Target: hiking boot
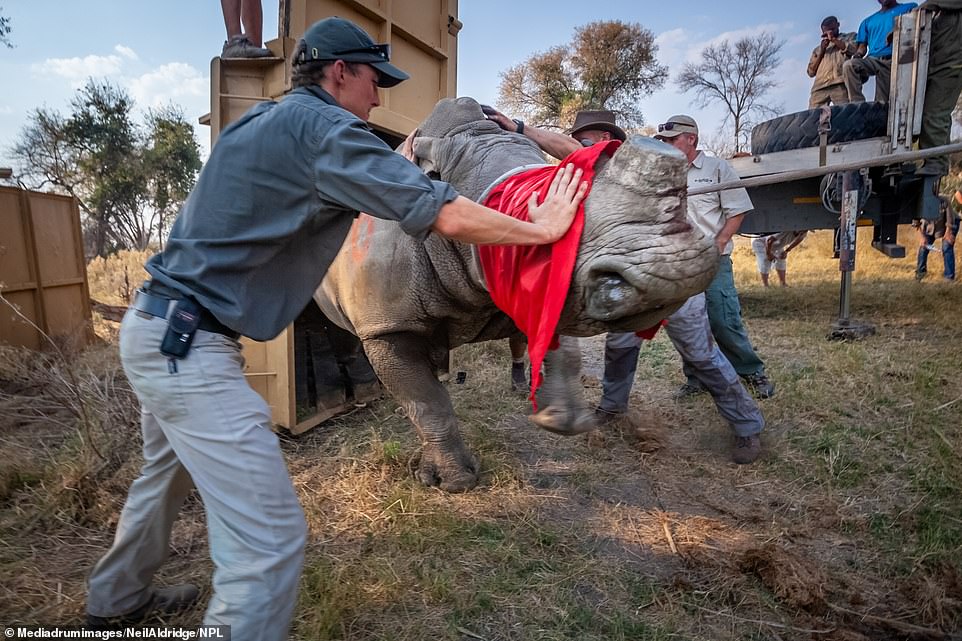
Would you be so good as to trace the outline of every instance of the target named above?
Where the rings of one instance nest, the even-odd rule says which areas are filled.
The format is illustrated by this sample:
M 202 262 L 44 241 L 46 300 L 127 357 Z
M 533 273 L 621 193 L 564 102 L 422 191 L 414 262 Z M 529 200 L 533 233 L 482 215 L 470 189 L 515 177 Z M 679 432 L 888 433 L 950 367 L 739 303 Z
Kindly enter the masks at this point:
M 762 451 L 760 439 L 758 435 L 752 435 L 744 437 L 736 437 L 734 446 L 732 452 L 732 460 L 737 464 L 750 464 L 756 461 Z
M 195 603 L 199 596 L 199 590 L 192 584 L 182 584 L 173 586 L 153 589 L 151 597 L 146 604 L 127 614 L 109 617 L 101 617 L 87 613 L 87 628 L 92 629 L 108 629 L 141 623 L 154 616 L 172 614 L 187 609 Z
M 695 380 L 696 381 L 689 381 L 682 385 L 673 395 L 673 399 L 682 399 L 707 392 L 707 390 L 699 381 Z
M 741 376 L 743 380 L 750 390 L 760 398 L 771 398 L 774 394 L 774 386 L 769 379 L 764 373 L 756 373 L 754 374 Z
M 524 393 L 528 391 L 530 387 L 526 375 L 524 362 L 517 363 L 512 361 L 511 370 L 511 390 L 514 392 L 519 392 Z
M 246 36 L 239 35 L 232 37 L 224 43 L 221 58 L 255 58 L 272 57 L 274 54 L 267 48 L 256 47 Z
M 603 409 L 599 407 L 594 410 L 594 415 L 598 425 L 598 427 L 602 427 L 610 423 L 619 419 L 625 415 L 625 412 L 619 412 Z

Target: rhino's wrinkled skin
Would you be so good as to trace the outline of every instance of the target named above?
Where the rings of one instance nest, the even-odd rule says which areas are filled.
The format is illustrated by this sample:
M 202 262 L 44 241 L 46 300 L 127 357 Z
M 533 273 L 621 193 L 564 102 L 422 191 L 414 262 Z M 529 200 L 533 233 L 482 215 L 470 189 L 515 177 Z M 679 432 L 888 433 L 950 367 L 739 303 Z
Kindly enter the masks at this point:
M 423 483 L 451 491 L 469 490 L 477 483 L 478 463 L 461 439 L 450 398 L 436 373 L 446 367 L 448 350 L 467 343 L 507 337 L 516 331 L 512 322 L 494 306 L 482 283 L 471 247 L 431 234 L 423 244 L 405 235 L 397 224 L 361 215 L 315 296 L 326 316 L 357 335 L 382 382 L 403 407 L 417 429 L 423 446 L 418 475 Z M 567 336 L 588 336 L 610 331 L 642 329 L 656 324 L 709 284 L 717 264 L 717 250 L 686 220 L 686 159 L 670 146 L 634 135 L 608 160 L 603 160 L 585 203 L 585 226 L 572 280 L 558 330 Z M 414 148 L 422 168 L 454 184 L 461 194 L 477 200 L 492 182 L 515 167 L 544 164 L 544 156 L 527 137 L 504 132 L 486 119 L 473 99 L 442 100 L 419 130 Z M 577 340 L 566 339 L 561 349 L 549 353 L 545 363 L 546 380 L 538 396 L 542 411 L 532 419 L 541 426 L 563 433 L 577 433 L 593 426 L 590 412 L 583 405 Z

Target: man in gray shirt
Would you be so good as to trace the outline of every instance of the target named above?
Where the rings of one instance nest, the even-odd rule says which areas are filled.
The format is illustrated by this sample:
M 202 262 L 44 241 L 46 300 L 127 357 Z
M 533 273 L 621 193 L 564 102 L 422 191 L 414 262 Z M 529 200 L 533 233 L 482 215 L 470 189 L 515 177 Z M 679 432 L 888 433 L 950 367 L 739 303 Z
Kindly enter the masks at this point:
M 144 464 L 140 477 L 131 486 L 112 547 L 95 567 L 89 579 L 88 624 L 94 627 L 124 625 L 189 605 L 199 594 L 193 586 L 154 589 L 151 579 L 166 557 L 172 524 L 189 490 L 196 485 L 206 509 L 211 556 L 216 568 L 204 625 L 229 625 L 232 641 L 279 641 L 287 638 L 303 560 L 306 524 L 271 425 L 270 407 L 245 381 L 239 335 L 263 341 L 279 334 L 306 306 L 340 248 L 358 211 L 398 222 L 407 233 L 423 240 L 431 231 L 464 242 L 483 244 L 543 244 L 558 240 L 568 228 L 587 188 L 576 171 L 559 172 L 542 205 L 529 207 L 530 223 L 505 216 L 458 195 L 449 184 L 430 180 L 416 166 L 386 146 L 364 124 L 379 102 L 378 87 L 391 87 L 409 77 L 389 62 L 389 51 L 348 20 L 330 18 L 310 26 L 293 56 L 293 92 L 282 101 L 259 104 L 222 132 L 172 230 L 166 248 L 146 263 L 151 278 L 138 293 L 121 326 L 120 349 L 124 369 L 141 403 Z

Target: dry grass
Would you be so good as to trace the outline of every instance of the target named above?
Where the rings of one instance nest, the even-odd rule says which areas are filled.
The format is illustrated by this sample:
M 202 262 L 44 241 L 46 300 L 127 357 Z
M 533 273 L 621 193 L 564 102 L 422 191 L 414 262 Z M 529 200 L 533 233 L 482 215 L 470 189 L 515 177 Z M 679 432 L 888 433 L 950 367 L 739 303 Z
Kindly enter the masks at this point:
M 100 302 L 110 305 L 128 305 L 133 297 L 133 292 L 148 276 L 142 265 L 156 252 L 149 250 L 140 251 L 124 250 L 106 259 L 96 257 L 87 264 L 87 277 L 91 297 Z
M 588 438 L 565 439 L 532 428 L 524 419 L 525 403 L 508 392 L 507 345 L 496 343 L 461 348 L 454 367 L 468 372 L 465 384 L 449 386 L 466 438 L 483 461 L 482 483 L 473 493 L 450 495 L 418 485 L 409 474 L 417 438 L 389 400 L 373 405 L 282 443 L 310 525 L 311 537 L 293 633 L 295 639 L 607 640 L 706 639 L 946 639 L 962 630 L 962 443 L 958 329 L 962 285 L 913 281 L 914 261 L 884 259 L 861 237 L 852 316 L 876 323 L 878 335 L 857 343 L 824 340 L 837 311 L 838 271 L 830 256 L 831 235 L 821 231 L 789 257 L 789 288 L 761 288 L 747 244 L 741 241 L 734 258 L 747 326 L 777 385 L 777 396 L 761 403 L 768 422 L 763 460 L 746 468 L 728 463 L 728 432 L 706 397 L 676 404 L 670 394 L 682 381 L 678 359 L 664 335 L 643 347 L 631 418 Z M 13 622 L 72 622 L 82 615 L 84 574 L 108 544 L 126 486 L 138 471 L 135 412 L 110 350 L 73 360 L 91 415 L 103 417 L 91 440 L 111 462 L 103 466 L 85 447 L 75 412 L 43 367 L 23 372 L 25 358 L 15 355 L 0 366 L 0 452 L 4 465 L 0 497 L 0 612 Z M 192 500 L 173 537 L 173 555 L 158 581 L 192 580 L 206 586 L 210 575 L 201 508 Z M 599 373 L 602 340 L 584 341 L 587 373 Z M 192 624 L 203 616 L 198 608 L 178 621 Z M 594 400 L 601 392 L 588 377 L 585 392 Z
M 86 269 L 90 296 L 93 300 L 106 305 L 124 307 L 129 305 L 137 288 L 149 276 L 142 266 L 155 252 L 151 250 L 136 251 L 132 250 L 124 250 L 106 259 L 96 257 L 88 263 Z M 117 323 L 106 320 L 95 310 L 93 314 L 93 329 L 98 337 L 110 343 L 117 343 Z

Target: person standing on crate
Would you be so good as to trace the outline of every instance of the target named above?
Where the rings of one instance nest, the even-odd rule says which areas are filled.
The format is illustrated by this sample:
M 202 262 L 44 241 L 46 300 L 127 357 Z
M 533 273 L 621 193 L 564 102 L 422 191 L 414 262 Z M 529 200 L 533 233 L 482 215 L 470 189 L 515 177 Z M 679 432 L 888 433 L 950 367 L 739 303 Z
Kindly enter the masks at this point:
M 227 34 L 227 38 L 222 49 L 221 58 L 260 58 L 274 56 L 270 50 L 262 46 L 262 27 L 263 17 L 261 0 L 221 0 L 221 6 Z
M 272 426 L 269 405 L 245 382 L 239 335 L 265 341 L 281 333 L 310 301 L 360 211 L 396 222 L 410 235 L 424 240 L 431 231 L 464 242 L 483 244 L 548 244 L 566 232 L 586 191 L 579 169 L 559 172 L 539 205 L 529 200 L 529 223 L 505 216 L 458 195 L 449 184 L 431 180 L 411 162 L 393 151 L 365 125 L 371 110 L 379 105 L 378 89 L 395 86 L 409 76 L 390 63 L 389 46 L 375 43 L 361 28 L 346 20 L 330 17 L 309 27 L 293 53 L 292 93 L 279 102 L 262 102 L 223 130 L 176 221 L 165 249 L 145 264 L 151 278 L 138 292 L 121 325 L 120 350 L 123 367 L 141 404 L 144 466 L 130 489 L 110 550 L 95 566 L 88 581 L 87 620 L 91 628 L 126 625 L 189 606 L 199 596 L 195 586 L 152 587 L 152 578 L 166 558 L 172 525 L 190 489 L 196 487 L 205 506 L 214 576 L 204 624 L 229 626 L 232 641 L 279 641 L 286 638 L 298 591 L 307 527 Z
M 918 6 L 915 2 L 901 4 L 894 0 L 878 0 L 881 7 L 877 12 L 864 19 L 860 24 L 856 38 L 857 47 L 853 57 L 843 64 L 843 72 L 850 102 L 864 102 L 865 98 L 861 88 L 871 75 L 876 77 L 876 88 L 875 99 L 879 102 L 888 102 L 892 52 L 892 34 L 897 16 L 907 13 Z

